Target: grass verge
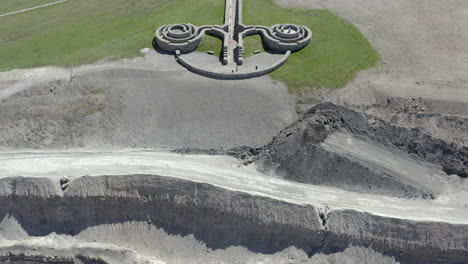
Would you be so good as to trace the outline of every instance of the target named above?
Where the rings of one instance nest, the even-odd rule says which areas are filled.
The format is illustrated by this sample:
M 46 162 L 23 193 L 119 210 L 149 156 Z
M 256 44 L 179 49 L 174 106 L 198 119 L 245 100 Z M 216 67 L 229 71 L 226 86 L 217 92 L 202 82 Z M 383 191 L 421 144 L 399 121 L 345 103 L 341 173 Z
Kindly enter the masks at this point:
M 214 56 L 220 56 L 221 54 L 223 42 L 221 39 L 209 35 L 205 35 L 203 40 L 199 47 L 196 49 L 201 52 L 205 52 L 212 51 Z
M 262 42 L 262 39 L 260 35 L 252 35 L 245 38 L 244 39 L 244 57 L 248 57 L 254 55 L 254 52 L 258 50 L 259 51 L 265 51 L 265 48 Z

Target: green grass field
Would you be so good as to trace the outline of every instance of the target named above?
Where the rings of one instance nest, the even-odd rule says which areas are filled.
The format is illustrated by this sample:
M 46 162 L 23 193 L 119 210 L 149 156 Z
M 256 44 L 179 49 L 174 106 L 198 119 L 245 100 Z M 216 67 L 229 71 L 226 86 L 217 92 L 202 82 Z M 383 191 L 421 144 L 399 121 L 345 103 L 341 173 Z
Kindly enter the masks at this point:
M 302 95 L 308 91 L 303 87 L 316 87 L 339 88 L 352 78 L 358 71 L 375 65 L 379 59 L 379 55 L 372 47 L 360 31 L 350 24 L 327 10 L 315 10 L 287 9 L 274 5 L 272 0 L 244 0 L 244 24 L 260 24 L 270 26 L 277 23 L 291 23 L 308 26 L 313 32 L 313 41 L 304 49 L 292 55 L 286 64 L 274 72 L 270 74 L 272 78 L 287 83 L 291 93 Z M 262 45 L 256 43 L 257 47 Z
M 223 24 L 224 0 L 79 0 L 75 0 L 30 12 L 0 18 L 0 71 L 49 65 L 72 66 L 91 63 L 104 58 L 110 58 L 117 59 L 127 57 L 140 56 L 139 49 L 146 47 L 150 47 L 156 30 L 160 25 L 181 22 L 190 22 L 194 24 Z
M 208 35 L 205 35 L 203 40 L 202 42 L 197 49 L 198 51 L 203 52 L 213 51 L 214 55 L 216 56 L 220 56 L 222 49 L 222 47 L 223 43 L 221 39 Z
M 105 58 L 115 59 L 141 56 L 139 49 L 150 46 L 154 37 L 154 31 L 163 24 L 186 22 L 197 25 L 212 24 L 223 24 L 224 0 L 76 0 L 22 14 L 0 18 L 0 71 L 15 69 L 50 65 L 73 66 L 89 63 Z M 294 53 L 284 66 L 270 74 L 273 79 L 285 82 L 292 93 L 300 95 L 315 87 L 339 88 L 352 78 L 356 72 L 376 64 L 379 56 L 362 34 L 352 25 L 326 10 L 313 10 L 285 9 L 274 5 L 273 0 L 244 0 L 244 23 L 253 24 L 272 25 L 276 23 L 292 23 L 306 25 L 313 30 L 313 42 L 300 52 Z M 198 50 L 205 51 L 211 50 L 219 54 L 222 42 L 212 37 L 206 37 Z M 251 55 L 255 49 L 263 50 L 260 37 L 254 36 L 245 39 L 246 56 Z M 11 8 L 13 1 L 26 4 L 26 0 L 1 0 L 0 10 Z M 30 0 L 29 3 L 40 4 L 42 0 Z
M 265 47 L 264 49 L 262 42 L 262 39 L 260 35 L 252 35 L 245 38 L 244 39 L 244 57 L 248 57 L 254 55 L 254 52 L 257 50 L 261 51 L 265 51 Z
M 2 14 L 16 11 L 46 4 L 58 1 L 59 0 L 1 0 L 0 5 L 0 14 Z

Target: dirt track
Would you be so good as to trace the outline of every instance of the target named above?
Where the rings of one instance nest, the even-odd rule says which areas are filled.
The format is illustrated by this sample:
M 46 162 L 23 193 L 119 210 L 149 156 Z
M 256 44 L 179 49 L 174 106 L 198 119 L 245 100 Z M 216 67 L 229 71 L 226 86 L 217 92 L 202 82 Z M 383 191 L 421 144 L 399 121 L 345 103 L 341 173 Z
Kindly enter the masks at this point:
M 468 224 L 468 209 L 452 207 L 450 204 L 428 201 L 399 199 L 344 191 L 339 189 L 298 183 L 262 174 L 253 167 L 245 167 L 233 158 L 221 156 L 187 155 L 131 151 L 120 151 L 105 153 L 94 152 L 83 153 L 75 152 L 65 153 L 8 153 L 0 154 L 0 178 L 17 176 L 34 177 L 52 177 L 58 183 L 61 176 L 79 177 L 85 175 L 114 175 L 147 174 L 167 176 L 186 180 L 211 184 L 229 190 L 244 192 L 302 205 L 307 204 L 326 206 L 332 208 L 352 209 L 379 215 L 405 219 L 439 221 Z M 88 192 L 100 191 L 88 189 Z

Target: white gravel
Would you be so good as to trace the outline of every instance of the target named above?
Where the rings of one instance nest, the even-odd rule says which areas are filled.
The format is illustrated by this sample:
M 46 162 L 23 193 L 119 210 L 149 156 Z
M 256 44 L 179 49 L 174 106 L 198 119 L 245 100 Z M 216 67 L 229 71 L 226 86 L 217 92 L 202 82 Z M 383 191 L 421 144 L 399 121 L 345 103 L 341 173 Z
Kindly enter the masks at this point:
M 420 200 L 409 200 L 357 193 L 328 187 L 310 185 L 284 180 L 280 178 L 266 175 L 258 171 L 252 166 L 244 167 L 235 158 L 224 156 L 184 155 L 162 152 L 128 151 L 118 151 L 116 152 L 87 152 L 83 153 L 71 152 L 56 153 L 52 152 L 16 153 L 6 153 L 0 154 L 0 178 L 5 177 L 23 176 L 34 177 L 52 177 L 58 181 L 61 176 L 77 177 L 87 175 L 93 176 L 106 175 L 151 174 L 172 177 L 191 181 L 207 183 L 230 190 L 239 191 L 298 204 L 309 204 L 321 206 L 329 206 L 333 209 L 352 209 L 382 216 L 427 221 L 435 221 L 468 224 L 468 209 L 459 205 L 452 205 L 450 200 L 444 199 L 434 201 Z

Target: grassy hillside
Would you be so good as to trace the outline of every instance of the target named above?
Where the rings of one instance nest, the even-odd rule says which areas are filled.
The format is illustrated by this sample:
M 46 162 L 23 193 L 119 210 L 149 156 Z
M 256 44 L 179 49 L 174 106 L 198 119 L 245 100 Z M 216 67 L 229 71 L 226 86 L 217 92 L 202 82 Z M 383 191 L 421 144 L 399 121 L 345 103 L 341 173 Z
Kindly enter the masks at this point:
M 75 0 L 22 14 L 4 17 L 0 17 L 0 70 L 51 65 L 71 66 L 94 62 L 102 58 L 111 57 L 115 59 L 126 57 L 138 56 L 141 48 L 150 47 L 154 36 L 154 32 L 160 25 L 179 22 L 190 22 L 194 24 L 223 24 L 224 0 L 87 0 Z M 4 5 L 1 0 L 0 6 Z
M 289 61 L 282 67 L 270 74 L 272 78 L 285 82 L 292 93 L 300 94 L 304 91 L 303 87 L 319 87 L 338 88 L 343 86 L 358 71 L 375 65 L 378 60 L 379 56 L 359 30 L 352 25 L 327 10 L 313 10 L 287 9 L 274 5 L 272 0 L 244 0 L 244 24 L 260 24 L 270 26 L 277 23 L 291 23 L 308 26 L 313 32 L 313 42 L 298 53 L 293 53 Z M 254 44 L 259 48 L 262 44 Z
M 26 13 L 0 18 L 0 71 L 22 68 L 50 65 L 73 66 L 93 62 L 105 58 L 117 59 L 127 57 L 139 56 L 139 49 L 150 46 L 156 29 L 163 24 L 186 22 L 198 25 L 223 23 L 224 0 L 76 0 Z M 288 63 L 271 74 L 272 78 L 286 83 L 290 88 L 290 92 L 300 95 L 305 93 L 312 87 L 340 88 L 358 71 L 374 65 L 380 58 L 365 38 L 354 26 L 326 10 L 311 10 L 287 9 L 276 6 L 272 0 L 244 0 L 244 23 L 253 24 L 272 25 L 278 23 L 294 23 L 308 26 L 313 32 L 313 43 L 299 52 L 293 54 Z M 220 52 L 221 41 L 207 36 L 199 50 Z M 262 50 L 261 39 L 257 36 L 246 38 L 246 56 L 250 55 L 257 49 Z M 0 4 L 0 10 L 9 8 L 14 1 L 25 4 L 26 0 L 2 0 Z M 40 3 L 44 0 L 33 0 L 29 2 Z

